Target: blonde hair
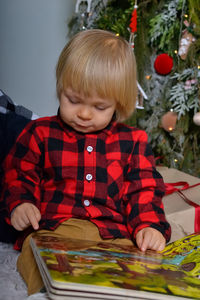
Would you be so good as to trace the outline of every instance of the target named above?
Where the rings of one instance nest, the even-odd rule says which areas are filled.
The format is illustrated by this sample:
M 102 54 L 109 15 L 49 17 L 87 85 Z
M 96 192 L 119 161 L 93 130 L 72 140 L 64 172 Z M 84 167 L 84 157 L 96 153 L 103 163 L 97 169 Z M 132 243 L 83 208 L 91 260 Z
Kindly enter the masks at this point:
M 62 91 L 69 87 L 76 92 L 89 97 L 94 95 L 94 93 L 103 99 L 111 99 L 116 101 L 116 114 L 118 122 L 126 119 L 131 115 L 135 108 L 137 93 L 136 70 L 136 63 L 132 48 L 127 41 L 111 32 L 97 29 L 93 29 L 80 32 L 74 36 L 61 52 L 57 65 L 56 71 L 57 85 L 57 95 L 59 99 Z

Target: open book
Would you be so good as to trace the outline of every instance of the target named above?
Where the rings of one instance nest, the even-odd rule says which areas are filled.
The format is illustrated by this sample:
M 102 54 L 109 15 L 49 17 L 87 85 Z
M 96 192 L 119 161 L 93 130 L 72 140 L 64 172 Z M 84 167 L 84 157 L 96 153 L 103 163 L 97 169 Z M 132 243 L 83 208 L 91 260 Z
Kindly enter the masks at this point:
M 200 299 L 200 234 L 194 234 L 167 245 L 163 252 L 158 253 L 149 250 L 143 253 L 133 246 L 123 246 L 106 243 L 59 238 L 45 236 L 35 233 L 31 239 L 31 246 L 42 277 L 50 299 L 56 300 L 63 299 L 87 299 L 104 300 L 111 299 L 115 300 L 136 299 L 189 299 Z

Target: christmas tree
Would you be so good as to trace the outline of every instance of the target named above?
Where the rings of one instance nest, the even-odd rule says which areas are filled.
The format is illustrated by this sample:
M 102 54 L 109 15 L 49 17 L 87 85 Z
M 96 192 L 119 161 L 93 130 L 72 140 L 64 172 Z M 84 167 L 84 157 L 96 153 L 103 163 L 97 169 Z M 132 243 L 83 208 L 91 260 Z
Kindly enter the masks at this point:
M 144 129 L 148 134 L 155 155 L 159 160 L 158 162 L 166 166 L 175 168 L 199 177 L 200 173 L 200 54 L 200 9 L 199 0 L 175 0 L 171 1 L 155 0 L 123 0 L 103 1 L 98 0 L 94 1 L 76 1 L 80 4 L 69 24 L 71 36 L 78 31 L 93 28 L 98 28 L 112 31 L 128 40 L 132 45 L 137 60 L 138 82 L 147 97 L 143 102 L 144 109 L 136 109 L 135 113 L 126 123 Z

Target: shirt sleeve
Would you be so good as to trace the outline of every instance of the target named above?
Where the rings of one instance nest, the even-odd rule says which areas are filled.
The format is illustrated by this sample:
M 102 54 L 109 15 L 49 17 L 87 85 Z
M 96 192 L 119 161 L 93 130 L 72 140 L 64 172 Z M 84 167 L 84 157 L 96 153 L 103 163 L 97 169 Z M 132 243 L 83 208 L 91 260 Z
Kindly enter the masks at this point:
M 134 241 L 134 239 L 138 231 L 146 227 L 151 227 L 156 229 L 162 233 L 168 243 L 171 233 L 171 229 L 169 224 L 166 219 L 163 207 L 162 198 L 165 193 L 165 186 L 162 177 L 156 169 L 155 162 L 151 147 L 148 142 L 147 134 L 143 131 L 138 131 L 135 143 L 127 175 L 127 188 L 126 199 L 127 203 L 126 207 L 127 221 L 127 227 L 130 234 Z
M 25 128 L 20 135 L 17 140 L 14 146 L 9 153 L 6 158 L 3 164 L 4 175 L 3 182 L 3 187 L 2 200 L 5 204 L 7 208 L 9 217 L 13 209 L 17 206 L 21 204 L 27 202 L 36 205 L 39 209 L 40 205 L 40 181 L 42 169 L 42 143 L 35 129 L 34 121 L 31 121 Z

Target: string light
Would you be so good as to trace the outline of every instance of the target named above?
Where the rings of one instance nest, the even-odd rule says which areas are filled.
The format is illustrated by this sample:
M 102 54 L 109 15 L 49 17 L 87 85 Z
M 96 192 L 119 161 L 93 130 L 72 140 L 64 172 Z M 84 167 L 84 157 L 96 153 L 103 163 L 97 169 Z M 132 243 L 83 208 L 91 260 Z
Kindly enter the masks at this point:
M 198 65 L 198 69 L 200 69 L 200 65 Z
M 176 159 L 174 159 L 174 162 L 177 163 L 179 161 Z
M 176 50 L 173 52 L 176 54 L 179 52 Z
M 148 81 L 151 77 L 151 75 L 146 75 L 145 77 Z
M 188 15 L 186 14 L 183 16 L 186 18 L 188 18 Z
M 119 33 L 116 33 L 116 36 L 119 36 Z

